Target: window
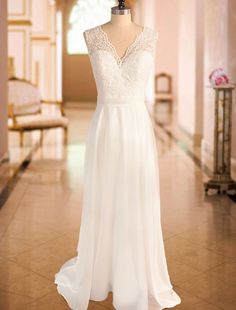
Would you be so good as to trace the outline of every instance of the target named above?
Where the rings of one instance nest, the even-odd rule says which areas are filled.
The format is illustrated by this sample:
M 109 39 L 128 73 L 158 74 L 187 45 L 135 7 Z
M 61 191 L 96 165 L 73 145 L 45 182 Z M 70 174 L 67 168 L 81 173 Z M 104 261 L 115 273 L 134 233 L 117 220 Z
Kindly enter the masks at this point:
M 88 53 L 86 45 L 84 40 L 83 33 L 84 30 L 97 26 L 97 25 L 105 23 L 109 21 L 111 17 L 111 7 L 117 5 L 117 1 L 113 0 L 77 0 L 76 4 L 73 7 L 69 16 L 69 29 L 67 35 L 67 52 L 72 55 L 75 54 L 86 54 Z

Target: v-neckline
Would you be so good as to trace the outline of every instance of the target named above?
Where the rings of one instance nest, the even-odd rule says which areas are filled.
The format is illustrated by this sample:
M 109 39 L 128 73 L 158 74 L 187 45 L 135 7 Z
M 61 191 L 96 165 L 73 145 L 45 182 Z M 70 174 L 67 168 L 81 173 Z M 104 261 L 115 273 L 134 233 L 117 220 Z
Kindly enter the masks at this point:
M 130 51 L 134 47 L 136 43 L 143 34 L 145 30 L 146 27 L 144 26 L 142 26 L 142 31 L 141 31 L 136 35 L 134 40 L 133 41 L 126 49 L 123 55 L 121 56 L 118 55 L 116 48 L 110 40 L 106 32 L 106 31 L 103 30 L 101 25 L 98 26 L 100 31 L 104 36 L 108 45 L 109 45 L 113 52 L 115 57 L 116 57 L 118 64 L 122 64 L 125 59 L 128 55 Z

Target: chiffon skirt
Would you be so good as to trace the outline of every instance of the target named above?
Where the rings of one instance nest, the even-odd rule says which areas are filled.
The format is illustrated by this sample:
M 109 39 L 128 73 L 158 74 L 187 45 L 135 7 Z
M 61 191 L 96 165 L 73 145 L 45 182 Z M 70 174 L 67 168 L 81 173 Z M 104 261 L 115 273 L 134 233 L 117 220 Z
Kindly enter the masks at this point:
M 109 291 L 113 292 L 113 306 L 118 310 L 157 310 L 173 307 L 181 302 L 179 295 L 173 290 L 168 272 L 161 225 L 159 175 L 157 146 L 151 118 L 143 99 L 130 97 L 122 98 L 103 98 L 98 96 L 96 109 L 90 122 L 87 136 L 84 169 L 83 201 L 79 239 L 77 247 L 77 256 L 66 261 L 55 275 L 55 281 L 58 291 L 66 300 L 70 308 L 76 310 L 84 310 L 88 309 L 89 300 L 101 301 L 107 298 Z

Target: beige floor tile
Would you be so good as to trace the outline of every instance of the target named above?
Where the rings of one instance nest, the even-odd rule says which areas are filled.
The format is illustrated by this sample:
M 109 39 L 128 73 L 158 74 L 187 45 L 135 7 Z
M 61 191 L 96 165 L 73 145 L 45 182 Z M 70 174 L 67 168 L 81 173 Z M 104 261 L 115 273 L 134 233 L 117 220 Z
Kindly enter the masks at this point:
M 203 249 L 197 249 L 194 251 L 185 256 L 181 256 L 181 261 L 190 266 L 198 270 L 202 271 L 206 271 L 209 269 L 219 265 L 223 263 L 229 263 L 235 261 L 233 258 L 227 257 L 210 250 L 202 248 Z
M 224 282 L 229 285 L 236 286 L 236 262 L 232 263 L 225 263 L 213 268 L 206 272 L 210 275 L 212 275 L 216 277 L 220 280 Z
M 55 289 L 55 286 L 52 281 L 50 281 L 44 277 L 42 277 L 32 272 L 28 275 L 22 278 L 18 281 L 8 286 L 8 292 L 21 295 L 23 296 L 30 297 L 34 299 L 39 298 L 50 292 Z
M 163 237 L 165 241 L 167 239 L 174 236 L 174 234 L 170 232 L 166 229 L 162 229 L 163 233 Z
M 203 301 L 201 298 L 197 297 L 183 289 L 178 286 L 175 289 L 175 290 L 181 297 L 181 304 L 178 305 L 174 308 L 172 309 L 181 310 L 216 310 L 220 308 L 208 303 L 207 301 Z
M 209 249 L 213 250 L 214 252 L 219 254 L 225 257 L 230 258 L 235 261 L 236 261 L 236 236 L 231 236 L 227 238 L 226 238 L 220 242 L 217 241 L 209 246 Z
M 15 238 L 19 240 L 19 241 L 22 240 L 26 243 L 32 245 L 36 245 L 53 239 L 59 236 L 60 236 L 60 234 L 48 228 L 46 224 L 34 222 L 29 221 L 27 222 L 23 220 L 19 220 L 13 219 L 7 229 L 5 236 L 6 241 L 11 238 Z
M 64 262 L 77 255 L 76 250 L 76 244 L 69 236 L 61 238 L 55 239 L 53 241 L 47 242 L 40 246 L 34 249 L 30 250 L 18 255 L 11 257 L 11 262 L 12 261 L 23 267 L 27 268 L 48 279 L 54 282 L 54 276 Z
M 211 250 L 206 249 L 195 243 L 193 243 L 177 235 L 168 239 L 165 241 L 166 255 L 169 256 L 172 260 L 174 259 L 187 265 L 197 270 L 201 271 L 205 271 L 209 269 L 219 265 L 223 263 L 230 263 L 234 261 L 234 259 L 229 257 L 224 256 Z
M 235 310 L 236 308 L 236 286 L 234 285 L 230 285 L 230 286 L 222 288 L 222 289 L 219 293 L 215 293 L 209 296 L 207 299 L 209 302 L 216 305 L 222 309 L 227 310 Z
M 18 203 L 16 202 L 19 202 L 26 192 L 29 184 L 30 183 L 26 182 L 21 178 L 20 182 L 16 183 L 15 187 L 14 188 L 7 200 L 5 204 L 4 205 L 4 209 L 1 210 L 3 213 L 9 208 L 14 206 L 11 205 L 15 204 L 14 205 Z M 22 177 L 24 175 L 23 173 Z
M 26 240 L 18 238 L 9 237 L 5 235 L 1 238 L 0 245 L 0 257 L 4 258 L 8 258 L 16 255 L 30 249 L 31 247 L 30 243 Z
M 0 310 L 27 310 L 31 309 L 44 310 L 58 310 L 69 309 L 63 297 L 59 295 L 53 282 L 55 274 L 64 262 L 77 254 L 76 249 L 79 233 L 82 207 L 83 179 L 83 169 L 85 150 L 85 139 L 87 132 L 89 120 L 94 110 L 69 110 L 70 126 L 69 138 L 71 143 L 66 147 L 55 139 L 55 132 L 51 131 L 45 138 L 44 145 L 34 156 L 33 160 L 23 175 L 0 212 L 0 282 L 5 284 L 0 284 Z M 158 144 L 158 158 L 160 171 L 161 209 L 163 233 L 170 277 L 183 302 L 175 309 L 198 310 L 214 310 L 218 309 L 235 310 L 236 246 L 236 210 L 235 205 L 227 196 L 204 196 L 203 184 L 208 178 L 195 164 L 192 159 L 167 136 L 164 131 L 159 130 L 157 134 Z M 112 293 L 104 302 L 89 301 L 89 310 L 112 309 Z M 193 150 L 199 155 L 199 150 Z
M 203 246 L 204 247 L 223 244 L 227 240 L 236 238 L 236 226 L 235 222 L 231 217 L 227 216 L 227 217 L 218 216 L 212 221 L 208 221 L 194 228 L 179 234 L 182 237 L 188 240 Z
M 7 291 L 8 287 L 12 284 L 16 282 L 20 279 L 30 274 L 30 271 L 26 268 L 24 268 L 13 262 L 8 259 L 1 259 L 0 257 L 0 289 Z
M 198 245 L 191 242 L 177 235 L 173 236 L 174 237 L 169 238 L 165 241 L 165 245 L 166 255 L 169 255 L 175 257 L 177 260 L 183 257 L 184 256 L 190 256 L 198 250 L 200 250 L 200 248 Z
M 48 293 L 42 297 L 35 300 L 26 305 L 24 310 L 49 310 L 68 310 L 69 308 L 66 302 L 62 296 L 57 293 L 56 288 L 54 290 Z
M 26 305 L 33 299 L 30 297 L 24 296 L 17 294 L 5 292 L 0 290 L 0 309 L 3 310 L 25 310 L 27 306 Z
M 12 215 L 8 214 L 1 214 L 0 221 L 0 232 L 3 236 L 5 232 L 6 232 L 7 228 L 10 223 L 12 219 Z
M 216 277 L 206 274 L 203 273 L 194 277 L 189 281 L 187 281 L 179 285 L 177 285 L 187 291 L 193 295 L 205 300 L 210 296 L 214 294 L 221 294 L 221 291 L 227 287 L 226 283 L 223 282 Z
M 171 279 L 173 284 L 176 285 L 183 283 L 190 280 L 195 276 L 201 274 L 202 272 L 191 267 L 181 262 L 176 261 L 171 259 L 172 260 L 168 260 L 168 268 Z
M 52 205 L 48 204 L 48 210 L 44 208 L 45 209 L 40 209 L 40 205 L 35 206 L 33 203 L 31 208 L 29 207 L 25 208 L 24 206 L 18 210 L 15 215 L 15 219 L 25 222 L 34 223 L 38 226 L 45 227 L 47 230 L 55 232 L 58 235 L 60 235 L 71 232 L 76 229 L 78 230 L 80 226 L 81 211 L 79 206 L 76 210 L 71 210 L 71 206 L 65 209 L 64 207 L 63 211 L 58 202 Z
M 176 310 L 218 310 L 223 308 L 220 308 L 214 305 L 208 303 L 208 302 L 201 301 L 199 302 L 192 304 L 194 305 L 184 304 L 176 306 Z

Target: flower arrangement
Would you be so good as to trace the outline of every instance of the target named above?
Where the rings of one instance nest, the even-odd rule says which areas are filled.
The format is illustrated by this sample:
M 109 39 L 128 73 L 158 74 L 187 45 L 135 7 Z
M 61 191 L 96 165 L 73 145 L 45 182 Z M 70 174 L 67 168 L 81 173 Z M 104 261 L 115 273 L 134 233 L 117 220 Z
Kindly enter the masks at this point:
M 214 86 L 228 85 L 229 83 L 229 78 L 226 74 L 222 68 L 218 68 L 214 70 L 213 70 L 211 74 L 209 76 L 209 80 L 211 85 Z

